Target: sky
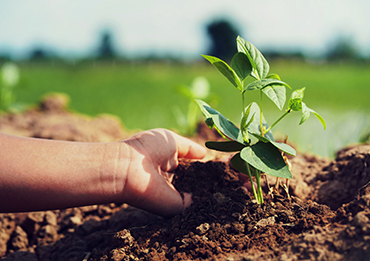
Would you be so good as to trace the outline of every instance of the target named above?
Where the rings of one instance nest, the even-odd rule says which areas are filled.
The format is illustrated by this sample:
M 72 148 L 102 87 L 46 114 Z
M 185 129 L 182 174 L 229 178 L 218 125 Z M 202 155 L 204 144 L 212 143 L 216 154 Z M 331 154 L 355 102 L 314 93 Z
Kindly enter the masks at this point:
M 233 24 L 243 38 L 251 42 L 260 49 L 271 48 L 278 50 L 300 50 L 310 55 L 320 55 L 339 37 L 346 37 L 352 40 L 364 55 L 370 56 L 370 16 L 368 12 L 370 8 L 370 0 L 260 0 L 256 1 L 228 0 L 137 0 L 133 1 L 119 0 L 0 0 L 0 54 L 6 52 L 18 57 L 26 56 L 34 47 L 46 47 L 51 48 L 61 55 L 71 58 L 87 55 L 96 50 L 100 34 L 107 29 L 113 33 L 113 44 L 122 55 L 135 56 L 149 53 L 164 54 L 176 54 L 180 56 L 196 57 L 207 50 L 209 44 L 205 27 L 211 22 L 220 18 L 226 18 Z

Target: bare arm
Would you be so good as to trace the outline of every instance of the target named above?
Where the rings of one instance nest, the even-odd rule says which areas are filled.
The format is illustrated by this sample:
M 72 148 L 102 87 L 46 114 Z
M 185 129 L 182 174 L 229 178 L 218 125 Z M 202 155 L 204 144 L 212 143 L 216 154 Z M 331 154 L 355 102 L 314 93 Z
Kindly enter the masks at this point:
M 113 200 L 110 185 L 114 184 L 113 177 L 110 172 L 117 160 L 116 154 L 120 147 L 119 143 L 91 143 L 56 141 L 18 137 L 0 134 L 0 196 L 1 200 L 0 211 L 5 212 L 40 210 L 103 203 Z M 122 182 L 123 177 L 118 182 Z
M 91 143 L 56 141 L 28 138 L 24 138 L 0 134 L 0 212 L 30 211 L 63 208 L 77 206 L 115 202 L 125 202 L 160 215 L 172 215 L 178 213 L 191 203 L 190 195 L 187 195 L 184 203 L 179 193 L 170 185 L 171 176 L 168 172 L 177 167 L 177 157 L 196 158 L 202 158 L 206 152 L 201 146 L 170 131 L 160 129 L 140 133 L 129 139 L 121 142 L 103 143 Z

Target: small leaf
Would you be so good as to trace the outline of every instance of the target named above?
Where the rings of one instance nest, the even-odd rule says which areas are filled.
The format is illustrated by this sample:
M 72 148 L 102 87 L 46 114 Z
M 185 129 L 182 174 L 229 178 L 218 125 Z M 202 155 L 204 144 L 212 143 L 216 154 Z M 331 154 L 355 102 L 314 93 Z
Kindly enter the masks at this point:
M 239 128 L 237 127 L 230 121 L 220 113 L 216 110 L 212 108 L 206 103 L 204 101 L 198 100 L 194 100 L 197 102 L 206 118 L 211 118 L 213 122 L 216 129 L 226 136 L 228 139 L 237 141 L 243 144 L 243 140 L 241 132 Z
M 259 140 L 266 143 L 268 142 L 275 146 L 275 147 L 289 155 L 296 156 L 296 151 L 292 147 L 285 143 L 281 143 L 270 140 L 268 136 L 266 137 L 262 137 L 262 136 L 255 133 L 250 133 Z
M 286 90 L 284 85 L 276 84 L 271 84 L 262 89 L 262 90 L 269 99 L 272 100 L 279 109 L 282 110 L 284 106 L 286 98 Z
M 281 154 L 279 150 L 274 146 L 270 143 L 265 143 L 260 141 L 255 144 L 249 147 L 245 147 L 240 153 L 240 157 L 253 167 L 263 172 L 268 175 L 278 177 L 291 179 L 292 175 Z
M 233 152 L 240 151 L 246 146 L 236 141 L 227 141 L 221 142 L 211 141 L 207 141 L 205 144 L 207 148 L 219 151 L 226 152 Z
M 253 70 L 252 74 L 250 74 L 258 80 L 260 80 L 266 77 L 269 71 L 269 65 L 266 59 L 265 58 L 255 46 L 249 42 L 238 36 L 237 39 L 237 44 L 238 52 L 242 52 L 246 54 L 248 57 L 252 66 Z
M 288 102 L 288 108 L 294 111 L 301 111 L 302 109 L 302 99 L 290 99 Z
M 306 105 L 303 101 L 302 103 L 302 114 L 301 119 L 299 125 L 300 125 L 306 121 L 309 118 L 310 114 L 311 113 L 312 113 L 316 116 L 323 126 L 325 131 L 326 127 L 326 123 L 322 116 L 315 111 L 306 106 Z
M 301 102 L 302 106 L 302 110 L 301 119 L 299 123 L 299 125 L 303 124 L 309 117 L 310 115 L 310 111 L 308 107 L 306 106 L 304 102 Z
M 211 118 L 211 114 L 206 110 L 204 106 L 210 106 L 207 103 L 201 100 L 197 99 L 195 99 L 195 103 L 196 101 L 197 103 L 205 117 L 208 119 L 209 118 Z
M 250 114 L 251 108 L 253 104 L 254 103 L 250 103 L 245 109 L 245 111 L 241 120 L 240 127 L 241 131 L 243 135 L 243 140 L 247 143 L 249 144 L 250 142 L 248 135 L 248 127 L 253 123 L 256 112 L 252 113 L 251 117 Z
M 234 70 L 225 62 L 219 58 L 207 55 L 202 55 L 204 58 L 208 60 L 211 64 L 215 66 L 215 68 L 219 70 L 233 85 L 241 91 L 242 91 L 243 87 L 241 82 Z
M 250 115 L 251 109 L 253 103 L 250 103 L 245 109 L 245 111 L 241 120 L 241 121 L 240 125 L 241 129 L 247 129 L 250 125 L 253 122 L 254 118 L 256 112 L 253 113 L 251 117 Z M 249 118 L 249 122 L 248 120 Z
M 276 80 L 281 80 L 280 76 L 276 74 L 271 74 L 269 75 L 265 78 L 278 79 Z
M 324 118 L 315 111 L 309 108 L 309 109 L 318 119 L 322 124 L 325 131 L 326 127 L 326 123 L 324 119 Z
M 252 122 L 249 126 L 248 129 L 250 131 L 248 132 L 261 134 L 260 127 L 260 121 L 259 123 L 260 115 L 260 109 L 257 103 L 253 102 L 251 104 L 250 114 L 254 115 L 254 118 Z M 274 140 L 273 137 L 272 132 L 270 131 L 266 133 L 264 133 L 264 136 L 269 138 L 270 140 Z M 262 119 L 263 125 L 265 129 L 268 129 L 268 125 L 264 117 L 262 117 Z
M 259 90 L 265 88 L 266 86 L 274 84 L 275 85 L 279 85 L 286 86 L 290 88 L 290 86 L 284 82 L 283 81 L 272 78 L 264 78 L 266 79 L 258 80 L 254 81 L 244 87 L 243 92 L 247 91 L 248 90 Z
M 220 113 L 210 107 L 205 107 L 211 115 L 213 121 L 215 126 L 227 137 L 232 140 L 239 141 L 243 142 L 239 128 L 238 128 L 230 121 Z
M 246 54 L 241 52 L 237 52 L 232 59 L 231 63 L 231 67 L 236 73 L 242 82 L 246 77 L 248 77 L 249 76 L 252 70 L 252 66 Z
M 294 91 L 291 96 L 293 100 L 294 99 L 303 99 L 304 95 L 305 87 L 302 88 Z
M 250 118 L 250 120 L 246 123 L 245 124 L 243 127 L 243 129 L 247 129 L 252 123 L 254 120 L 255 113 L 254 112 Z
M 289 155 L 294 156 L 296 156 L 296 153 L 295 149 L 288 145 L 289 144 L 284 143 L 280 143 L 272 141 L 271 142 L 275 147 Z
M 300 111 L 303 109 L 302 106 L 302 99 L 303 101 L 305 86 L 304 88 L 296 90 L 292 93 L 290 100 L 288 102 L 288 108 L 294 111 Z

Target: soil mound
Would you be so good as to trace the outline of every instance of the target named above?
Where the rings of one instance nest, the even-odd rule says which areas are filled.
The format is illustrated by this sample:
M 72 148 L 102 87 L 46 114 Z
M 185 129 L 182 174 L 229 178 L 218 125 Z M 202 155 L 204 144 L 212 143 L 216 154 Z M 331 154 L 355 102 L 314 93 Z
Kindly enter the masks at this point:
M 313 184 L 316 188 L 316 194 L 314 198 L 317 202 L 328 205 L 333 209 L 339 208 L 342 204 L 347 203 L 354 199 L 358 196 L 359 189 L 366 185 L 370 180 L 370 145 L 366 144 L 356 146 L 352 146 L 339 151 L 335 160 L 321 172 L 317 175 Z
M 100 115 L 94 118 L 73 112 L 68 109 L 69 97 L 64 94 L 51 94 L 42 99 L 39 105 L 23 113 L 13 113 L 0 115 L 0 132 L 19 136 L 39 138 L 74 141 L 97 142 L 106 142 L 120 140 L 128 137 L 129 133 L 124 129 L 122 124 L 118 117 L 111 115 Z

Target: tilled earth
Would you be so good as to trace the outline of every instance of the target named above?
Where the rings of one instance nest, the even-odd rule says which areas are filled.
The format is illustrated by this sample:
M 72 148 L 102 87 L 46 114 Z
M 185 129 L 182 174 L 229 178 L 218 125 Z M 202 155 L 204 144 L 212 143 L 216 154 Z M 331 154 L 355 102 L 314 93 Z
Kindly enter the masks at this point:
M 370 145 L 363 144 L 343 149 L 333 161 L 310 155 L 299 155 L 291 159 L 294 179 L 289 182 L 289 192 L 281 188 L 276 192 L 268 193 L 268 183 L 264 183 L 265 203 L 261 206 L 255 203 L 251 194 L 243 188 L 237 173 L 228 165 L 227 160 L 209 160 L 201 162 L 182 161 L 176 171 L 173 183 L 180 191 L 193 193 L 193 204 L 184 212 L 170 219 L 165 219 L 123 204 L 98 205 L 52 211 L 0 214 L 0 256 L 6 260 L 189 260 L 370 260 Z M 104 142 L 124 139 L 131 135 L 115 117 L 106 115 L 93 118 L 70 112 L 67 106 L 67 98 L 62 95 L 47 97 L 37 107 L 22 114 L 5 114 L 0 116 L 0 132 L 23 136 L 52 139 Z M 193 139 L 202 142 L 214 133 L 201 133 Z M 269 184 L 274 185 L 275 179 L 268 178 Z M 212 153 L 208 158 L 216 159 Z

